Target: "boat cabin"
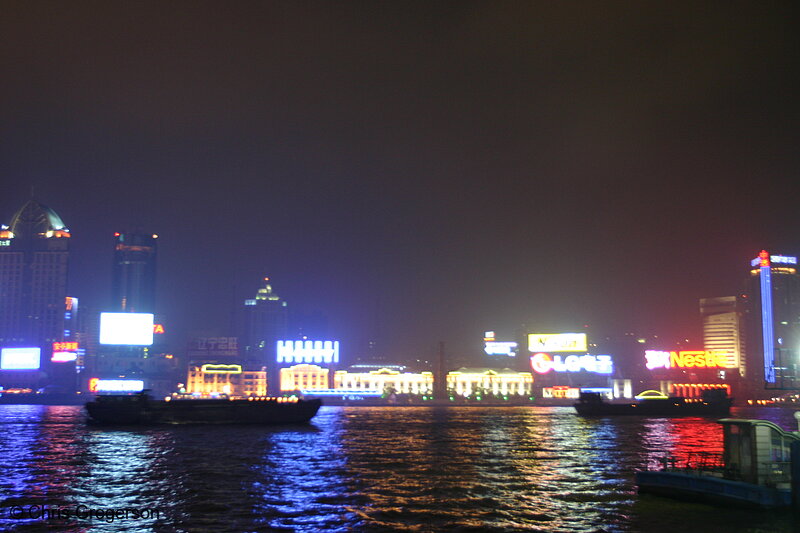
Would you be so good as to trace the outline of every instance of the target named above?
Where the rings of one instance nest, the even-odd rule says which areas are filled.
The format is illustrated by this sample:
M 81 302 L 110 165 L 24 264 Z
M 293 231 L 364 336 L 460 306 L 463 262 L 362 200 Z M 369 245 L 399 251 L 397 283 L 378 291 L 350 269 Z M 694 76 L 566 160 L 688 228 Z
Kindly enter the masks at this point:
M 791 446 L 793 441 L 800 441 L 800 432 L 788 432 L 771 422 L 763 420 L 737 419 L 722 419 L 718 421 L 723 425 L 724 447 L 724 465 L 734 479 L 758 485 L 787 487 L 791 482 Z

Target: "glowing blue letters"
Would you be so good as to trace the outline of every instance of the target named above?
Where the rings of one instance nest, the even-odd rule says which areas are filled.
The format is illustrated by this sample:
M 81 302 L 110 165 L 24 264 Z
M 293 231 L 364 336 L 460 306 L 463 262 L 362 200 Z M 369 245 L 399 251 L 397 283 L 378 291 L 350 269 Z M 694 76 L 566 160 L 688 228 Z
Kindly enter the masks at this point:
M 485 350 L 484 350 L 487 355 L 495 355 L 514 356 L 516 353 L 518 342 L 494 341 L 485 341 Z
M 339 341 L 321 341 L 299 340 L 297 341 L 277 341 L 277 363 L 339 363 Z

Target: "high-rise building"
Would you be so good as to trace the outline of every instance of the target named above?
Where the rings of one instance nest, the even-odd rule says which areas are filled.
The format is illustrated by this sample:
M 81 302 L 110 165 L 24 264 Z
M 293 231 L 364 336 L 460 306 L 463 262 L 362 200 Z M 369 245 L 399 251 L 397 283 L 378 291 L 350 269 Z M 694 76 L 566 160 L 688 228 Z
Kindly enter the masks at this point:
M 752 339 L 748 347 L 749 358 L 747 368 L 751 383 L 767 389 L 800 389 L 800 315 L 800 279 L 797 272 L 797 257 L 770 254 L 763 249 L 756 258 L 752 260 L 748 285 L 749 298 L 748 313 L 748 338 Z
M 250 366 L 263 365 L 267 371 L 268 388 L 271 393 L 277 393 L 280 387 L 277 362 L 277 340 L 286 340 L 288 332 L 288 309 L 287 302 L 283 300 L 273 291 L 269 277 L 264 277 L 264 284 L 257 292 L 254 298 L 245 300 L 242 333 L 243 357 Z
M 742 298 L 734 296 L 699 299 L 699 303 L 703 326 L 703 336 L 704 350 L 711 351 L 724 355 L 727 361 L 727 367 L 738 374 L 742 379 L 747 376 L 746 356 L 745 347 L 744 307 Z
M 114 259 L 112 274 L 112 309 L 116 311 L 155 313 L 157 235 L 138 232 L 114 233 L 115 240 Z
M 70 233 L 59 216 L 51 209 L 34 200 L 30 200 L 13 215 L 9 225 L 0 226 L 0 310 L 0 346 L 25 345 L 44 347 L 49 343 L 64 341 L 65 332 L 65 318 L 67 311 L 67 281 Z
M 51 209 L 31 199 L 14 214 L 9 224 L 0 226 L 0 347 L 29 354 L 30 358 L 24 361 L 7 361 L 5 366 L 21 370 L 9 370 L 0 363 L 0 384 L 7 387 L 53 385 L 69 390 L 75 388 L 77 360 L 82 353 L 77 336 L 78 298 L 67 296 L 67 282 L 70 233 L 59 216 Z

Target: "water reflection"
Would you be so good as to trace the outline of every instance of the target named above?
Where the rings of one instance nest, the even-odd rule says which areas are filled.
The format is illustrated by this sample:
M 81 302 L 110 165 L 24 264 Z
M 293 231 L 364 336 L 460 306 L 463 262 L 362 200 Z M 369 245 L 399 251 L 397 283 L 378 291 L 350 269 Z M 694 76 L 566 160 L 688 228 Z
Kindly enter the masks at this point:
M 790 516 L 715 509 L 708 506 L 637 496 L 632 473 L 666 451 L 678 455 L 722 449 L 719 425 L 709 419 L 579 418 L 572 409 L 523 407 L 501 408 L 448 407 L 414 408 L 324 407 L 311 426 L 273 428 L 252 426 L 181 426 L 132 429 L 90 428 L 77 407 L 0 406 L 0 485 L 4 497 L 0 529 L 36 530 L 54 526 L 73 531 L 384 531 L 478 530 L 483 531 L 640 531 L 791 530 L 794 523 Z M 94 509 L 158 509 L 158 519 L 41 521 L 8 520 L 8 506 L 43 502 L 52 506 L 83 506 Z M 793 413 L 761 410 L 734 415 L 770 418 L 791 429 Z

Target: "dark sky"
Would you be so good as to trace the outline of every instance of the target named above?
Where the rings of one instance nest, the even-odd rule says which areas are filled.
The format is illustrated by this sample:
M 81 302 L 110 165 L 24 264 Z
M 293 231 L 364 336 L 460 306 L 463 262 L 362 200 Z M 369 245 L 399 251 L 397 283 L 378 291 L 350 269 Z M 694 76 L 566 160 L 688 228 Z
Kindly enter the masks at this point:
M 798 16 L 791 2 L 142 2 L 4 2 L 0 3 L 0 177 L 0 218 L 7 222 L 35 185 L 36 198 L 58 212 L 73 232 L 72 293 L 99 307 L 109 293 L 112 232 L 136 226 L 160 234 L 159 301 L 170 329 L 182 340 L 191 330 L 226 333 L 232 307 L 253 294 L 263 274 L 272 276 L 275 290 L 294 307 L 328 313 L 333 331 L 351 349 L 379 326 L 385 348 L 396 358 L 431 353 L 442 339 L 451 353 L 478 350 L 484 329 L 510 333 L 521 324 L 545 331 L 568 331 L 587 323 L 597 332 L 645 331 L 694 336 L 699 329 L 697 298 L 733 294 L 740 290 L 749 260 L 763 247 L 788 254 L 800 253 L 798 225 Z

